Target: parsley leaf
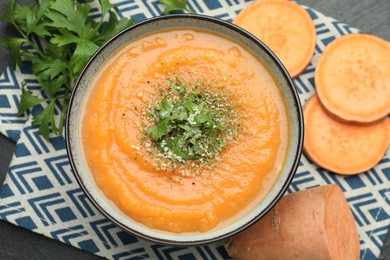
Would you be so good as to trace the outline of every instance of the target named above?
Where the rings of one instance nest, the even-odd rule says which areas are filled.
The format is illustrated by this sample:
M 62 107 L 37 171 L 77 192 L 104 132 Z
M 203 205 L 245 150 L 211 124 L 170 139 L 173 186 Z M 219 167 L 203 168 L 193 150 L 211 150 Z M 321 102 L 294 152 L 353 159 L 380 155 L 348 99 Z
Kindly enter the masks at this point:
M 192 156 L 185 152 L 181 150 L 174 146 L 173 148 L 172 146 L 172 151 L 177 155 L 185 160 L 189 160 L 197 158 L 193 156 Z
M 167 14 L 173 11 L 184 11 L 189 13 L 193 13 L 193 11 L 188 8 L 187 5 L 187 0 L 159 0 L 159 2 L 166 5 L 163 11 L 163 14 Z
M 87 21 L 88 16 L 90 9 L 90 5 L 78 3 L 77 1 L 71 0 L 62 0 L 60 1 L 49 1 L 50 3 L 49 8 L 45 11 L 45 16 L 50 20 L 46 22 L 46 25 L 55 29 L 61 28 L 65 28 L 77 34 L 77 35 L 81 35 L 81 32 Z
M 148 133 L 155 141 L 159 140 L 165 135 L 169 132 L 169 118 L 166 118 L 164 119 L 156 125 L 148 129 Z
M 66 80 L 65 76 L 61 75 L 59 75 L 59 76 L 53 79 L 44 79 L 41 77 L 37 77 L 38 81 L 45 92 L 46 95 L 50 98 L 59 98 L 59 96 L 57 96 L 57 93 L 66 82 Z
M 49 136 L 50 131 L 49 133 L 50 125 L 54 132 L 55 131 L 57 130 L 56 123 L 55 124 L 54 110 L 55 100 L 51 100 L 48 106 L 46 106 L 42 112 L 38 115 L 33 118 L 32 122 L 32 126 L 40 125 L 39 126 L 39 132 L 44 136 Z
M 210 116 L 206 114 L 199 114 L 197 115 L 196 115 L 194 119 L 197 124 L 209 123 L 210 125 L 211 120 Z
M 76 78 L 78 74 L 83 68 L 89 59 L 99 47 L 94 43 L 90 41 L 80 39 L 80 41 L 78 41 L 72 57 L 70 58 L 69 65 L 71 68 L 71 72 L 73 72 L 74 78 Z
M 174 107 L 174 105 L 169 101 L 165 99 L 164 99 L 161 104 L 161 107 L 159 113 L 160 117 L 165 118 L 163 117 L 167 117 Z
M 46 101 L 46 99 L 40 98 L 33 95 L 32 92 L 27 90 L 23 87 L 22 90 L 22 96 L 18 109 L 18 113 L 19 115 L 23 115 L 27 109 L 28 109 L 42 103 Z
M 126 18 L 118 19 L 116 12 L 117 8 L 107 0 L 99 0 L 101 15 L 100 19 L 93 20 L 88 16 L 91 10 L 90 1 L 60 0 L 37 0 L 33 5 L 23 4 L 18 4 L 13 0 L 4 6 L 5 12 L 0 19 L 12 25 L 19 32 L 19 37 L 6 37 L 0 43 L 8 48 L 11 53 L 11 63 L 14 68 L 22 65 L 22 61 L 27 60 L 32 62 L 32 70 L 43 90 L 43 98 L 37 97 L 23 87 L 18 111 L 21 116 L 29 109 L 41 104 L 44 108 L 41 112 L 33 116 L 32 125 L 39 125 L 39 131 L 47 140 L 51 132 L 58 135 L 62 134 L 65 116 L 73 84 L 86 63 L 95 51 L 110 38 L 121 30 L 133 24 L 135 20 Z M 55 104 L 60 104 L 61 112 L 58 121 L 55 117 Z
M 21 49 L 23 44 L 27 43 L 27 40 L 26 40 L 22 38 L 12 38 L 8 37 L 1 41 L 0 40 L 0 44 L 7 46 L 10 52 L 12 57 L 11 62 L 12 67 L 21 66 L 22 62 L 22 56 L 20 52 Z
M 117 8 L 108 1 L 109 0 L 99 0 L 99 1 L 101 8 L 101 13 L 102 17 L 106 16 L 106 15 L 109 11 L 111 9 L 115 9 Z
M 35 75 L 39 75 L 39 77 L 45 80 L 54 78 L 61 74 L 61 72 L 67 69 L 68 67 L 67 63 L 62 60 L 49 56 L 42 59 L 37 60 L 33 65 L 32 68 Z
M 118 20 L 117 15 L 113 12 L 109 12 L 109 18 L 107 22 L 102 24 L 104 25 L 104 26 L 100 33 L 101 34 L 96 37 L 95 37 L 94 41 L 98 46 L 102 45 L 105 41 L 113 36 L 120 31 L 126 28 L 131 24 L 135 22 L 133 19 L 123 19 Z

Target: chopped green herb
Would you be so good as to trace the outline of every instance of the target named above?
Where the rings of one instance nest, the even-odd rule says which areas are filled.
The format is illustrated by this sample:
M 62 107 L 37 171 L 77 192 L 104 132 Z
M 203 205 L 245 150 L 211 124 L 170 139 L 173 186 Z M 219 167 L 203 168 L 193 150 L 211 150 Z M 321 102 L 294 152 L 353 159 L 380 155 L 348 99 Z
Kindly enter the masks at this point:
M 154 126 L 149 128 L 148 131 L 148 135 L 149 135 L 156 141 L 160 140 L 162 137 L 169 133 L 169 126 L 168 124 L 170 123 L 169 118 L 164 118 L 164 119 Z
M 187 169 L 189 164 L 188 161 L 192 161 L 197 169 L 202 163 L 201 169 L 213 165 L 213 161 L 226 145 L 236 137 L 241 130 L 241 125 L 235 110 L 236 102 L 227 91 L 221 92 L 209 87 L 206 87 L 198 82 L 196 84 L 182 83 L 177 77 L 176 80 L 166 79 L 166 88 L 160 91 L 160 101 L 152 100 L 148 106 L 148 113 L 143 113 L 146 115 L 143 119 L 143 128 L 146 133 L 146 141 L 143 142 L 155 159 L 157 157 L 156 168 L 167 170 L 175 170 L 179 169 L 187 171 L 192 169 Z

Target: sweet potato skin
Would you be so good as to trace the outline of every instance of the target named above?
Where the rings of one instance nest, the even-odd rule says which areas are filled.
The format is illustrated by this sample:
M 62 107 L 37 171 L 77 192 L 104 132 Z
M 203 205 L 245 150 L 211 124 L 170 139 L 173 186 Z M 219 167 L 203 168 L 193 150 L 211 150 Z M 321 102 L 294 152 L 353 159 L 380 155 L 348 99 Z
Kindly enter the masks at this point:
M 333 183 L 332 185 L 322 186 L 284 196 L 272 210 L 263 218 L 251 227 L 236 236 L 231 238 L 225 242 L 225 247 L 230 256 L 237 260 L 266 259 L 314 259 L 318 260 L 327 259 L 359 259 L 359 239 L 355 223 L 351 212 L 340 188 Z

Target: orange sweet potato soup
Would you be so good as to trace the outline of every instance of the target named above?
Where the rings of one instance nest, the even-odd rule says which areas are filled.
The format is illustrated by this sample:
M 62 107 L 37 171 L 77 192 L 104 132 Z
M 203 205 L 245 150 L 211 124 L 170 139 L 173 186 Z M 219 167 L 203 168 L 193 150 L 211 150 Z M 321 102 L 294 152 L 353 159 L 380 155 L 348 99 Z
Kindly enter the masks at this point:
M 178 28 L 150 34 L 129 43 L 107 60 L 96 76 L 90 96 L 86 102 L 81 132 L 86 160 L 97 185 L 103 192 L 121 211 L 132 219 L 150 228 L 175 233 L 207 232 L 227 225 L 252 209 L 264 198 L 273 186 L 284 163 L 289 134 L 286 105 L 280 93 L 280 89 L 266 67 L 246 49 L 233 40 L 202 30 L 191 30 Z

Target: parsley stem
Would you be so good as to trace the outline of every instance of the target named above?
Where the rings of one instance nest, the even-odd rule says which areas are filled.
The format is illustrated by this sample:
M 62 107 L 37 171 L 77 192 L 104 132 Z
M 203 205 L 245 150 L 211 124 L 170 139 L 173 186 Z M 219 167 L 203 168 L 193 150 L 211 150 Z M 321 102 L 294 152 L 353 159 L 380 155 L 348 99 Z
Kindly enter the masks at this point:
M 31 45 L 41 58 L 44 58 L 45 56 L 38 46 L 37 46 L 35 42 L 28 38 L 27 39 L 28 43 Z
M 72 87 L 74 84 L 74 80 L 70 79 L 69 82 L 70 80 L 70 84 L 68 81 L 64 83 L 65 86 L 68 91 L 69 89 L 69 92 L 72 91 Z
M 37 45 L 30 39 L 20 27 L 15 24 L 14 25 L 14 26 L 21 35 L 28 43 L 38 54 L 41 58 L 44 58 L 44 54 L 43 53 Z
M 60 99 L 67 99 L 69 95 L 69 92 L 68 94 L 64 93 L 66 94 L 59 96 L 55 96 L 51 98 L 48 98 L 42 100 L 49 101 Z
M 70 91 L 69 88 L 66 88 L 65 92 L 64 97 L 63 107 L 61 113 L 59 125 L 59 135 L 62 135 L 65 121 L 65 117 L 69 101 L 69 95 Z

